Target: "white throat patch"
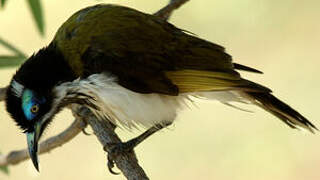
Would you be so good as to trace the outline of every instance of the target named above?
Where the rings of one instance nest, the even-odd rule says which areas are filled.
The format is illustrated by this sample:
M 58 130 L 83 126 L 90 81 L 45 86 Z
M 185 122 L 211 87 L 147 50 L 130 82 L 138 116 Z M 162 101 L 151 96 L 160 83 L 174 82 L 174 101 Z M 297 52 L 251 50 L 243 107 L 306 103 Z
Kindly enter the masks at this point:
M 21 97 L 24 89 L 24 86 L 16 81 L 14 79 L 11 84 L 12 88 L 12 90 L 15 96 L 19 98 Z

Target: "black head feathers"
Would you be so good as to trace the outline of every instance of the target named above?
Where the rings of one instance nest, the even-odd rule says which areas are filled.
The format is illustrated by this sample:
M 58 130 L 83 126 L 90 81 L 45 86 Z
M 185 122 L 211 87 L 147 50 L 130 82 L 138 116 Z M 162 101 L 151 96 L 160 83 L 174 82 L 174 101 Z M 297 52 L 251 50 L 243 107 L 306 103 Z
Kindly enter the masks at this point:
M 52 101 L 55 95 L 52 92 L 53 87 L 62 82 L 73 80 L 75 77 L 69 66 L 65 61 L 63 55 L 57 50 L 55 45 L 51 44 L 30 57 L 18 70 L 11 81 L 11 82 L 6 94 L 6 106 L 7 110 L 12 117 L 20 128 L 25 131 L 32 131 L 36 120 L 50 110 L 52 106 Z M 46 99 L 42 104 L 39 104 L 39 111 L 34 118 L 26 118 L 26 112 L 29 113 L 28 111 L 31 110 L 31 105 L 23 105 L 24 100 L 23 95 L 26 90 L 32 92 L 32 97 L 26 97 L 29 98 L 34 98 L 36 102 L 41 99 Z

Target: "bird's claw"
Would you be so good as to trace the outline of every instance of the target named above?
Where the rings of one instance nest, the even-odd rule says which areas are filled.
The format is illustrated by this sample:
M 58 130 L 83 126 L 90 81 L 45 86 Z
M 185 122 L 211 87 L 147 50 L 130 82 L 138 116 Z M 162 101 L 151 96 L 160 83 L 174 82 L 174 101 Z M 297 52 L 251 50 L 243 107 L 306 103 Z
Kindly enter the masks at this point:
M 114 161 L 112 157 L 111 159 L 111 157 L 108 153 L 107 159 L 108 157 L 108 164 L 107 162 L 108 169 L 110 173 L 115 175 L 119 175 L 120 173 L 113 171 L 114 165 Z
M 104 148 L 105 151 L 108 152 L 107 158 L 108 160 L 107 166 L 108 165 L 109 172 L 115 175 L 119 175 L 121 173 L 114 172 L 113 170 L 115 162 L 116 157 L 120 155 L 121 154 L 129 152 L 133 150 L 134 146 L 129 140 L 128 142 L 122 143 L 108 143 Z
M 87 132 L 85 128 L 83 130 L 82 128 L 82 133 L 87 136 L 90 136 L 91 134 Z

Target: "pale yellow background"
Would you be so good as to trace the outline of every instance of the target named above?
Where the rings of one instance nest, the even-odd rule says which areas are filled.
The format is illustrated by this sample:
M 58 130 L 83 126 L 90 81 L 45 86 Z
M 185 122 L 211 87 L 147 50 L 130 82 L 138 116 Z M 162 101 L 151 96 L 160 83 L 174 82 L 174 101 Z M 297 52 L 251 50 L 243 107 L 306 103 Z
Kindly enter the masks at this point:
M 264 111 L 253 107 L 247 107 L 256 113 L 247 113 L 216 103 L 210 103 L 201 101 L 198 108 L 184 111 L 180 114 L 174 126 L 155 135 L 139 146 L 136 150 L 141 165 L 152 180 L 175 179 L 205 179 L 234 180 L 316 180 L 320 179 L 320 136 L 290 129 L 277 119 Z M 316 0 L 193 0 L 174 13 L 171 22 L 181 28 L 195 33 L 201 37 L 225 46 L 236 62 L 255 67 L 263 71 L 265 75 L 243 73 L 244 76 L 272 88 L 275 94 L 298 110 L 320 127 L 319 97 L 320 85 L 319 61 L 320 57 L 319 47 L 320 39 L 320 1 Z M 125 179 L 121 176 L 111 176 L 106 167 L 106 155 L 94 136 L 85 136 L 81 134 L 66 145 L 40 157 L 41 173 L 37 173 L 29 161 L 10 167 L 11 175 L 7 176 L 0 173 L 0 180 L 27 180 L 31 179 L 62 180 L 75 179 L 79 180 L 96 179 Z M 79 9 L 99 2 L 92 0 L 67 0 L 43 1 L 46 21 L 46 38 L 40 38 L 36 31 L 25 1 L 17 0 L 9 0 L 6 9 L 0 11 L 0 35 L 24 50 L 29 55 L 49 43 L 58 27 L 72 14 Z M 4 110 L 4 104 L 0 102 L 0 150 L 5 153 L 15 149 L 26 148 L 25 136 L 17 128 Z M 153 13 L 165 4 L 166 0 L 121 0 L 108 2 L 123 4 L 146 12 Z M 72 116 L 67 112 L 63 112 L 54 121 L 47 132 L 46 137 L 58 133 L 72 122 Z M 15 69 L 0 70 L 0 86 L 6 86 Z M 139 132 L 132 133 L 118 131 L 125 138 L 136 136 Z M 0 46 L 0 54 L 9 53 Z

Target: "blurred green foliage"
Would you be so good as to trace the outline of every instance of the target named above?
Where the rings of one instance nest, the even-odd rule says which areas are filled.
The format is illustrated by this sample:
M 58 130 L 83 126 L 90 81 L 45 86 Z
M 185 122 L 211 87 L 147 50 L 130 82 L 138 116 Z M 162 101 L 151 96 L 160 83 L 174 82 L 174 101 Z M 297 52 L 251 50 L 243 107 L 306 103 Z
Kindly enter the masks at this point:
M 20 50 L 13 45 L 8 42 L 4 40 L 0 37 L 0 45 L 4 46 L 4 47 L 9 50 L 14 54 L 12 55 L 0 55 L 0 68 L 4 68 L 16 66 L 20 65 L 26 58 L 26 55 Z
M 9 173 L 9 171 L 8 166 L 1 167 L 0 165 L 0 171 L 8 175 Z M 1 154 L 1 153 L 0 152 L 0 154 Z
M 45 28 L 43 14 L 41 3 L 40 0 L 28 0 L 28 4 L 32 13 L 34 19 L 36 23 L 37 27 L 38 30 L 41 35 L 44 36 L 45 32 L 44 34 L 44 26 Z
M 6 2 L 6 0 L 1 0 L 0 4 L 1 2 L 0 6 L 1 5 L 2 9 L 3 8 Z
M 26 58 L 26 57 L 25 53 L 24 53 L 12 44 L 0 37 L 0 45 L 11 51 L 14 55 L 0 55 L 0 68 L 4 68 L 17 66 L 21 64 Z M 29 7 L 36 24 L 37 29 L 41 36 L 44 36 L 45 32 L 45 25 L 43 15 L 42 6 L 40 0 L 27 0 L 27 3 Z M 1 5 L 0 3 L 1 8 L 5 8 L 4 7 L 7 2 L 7 0 L 1 0 Z
M 0 68 L 14 67 L 20 65 L 26 58 L 23 56 L 12 56 L 0 55 Z
M 9 170 L 7 166 L 3 167 L 0 167 L 0 171 L 1 171 L 8 175 L 9 174 Z

